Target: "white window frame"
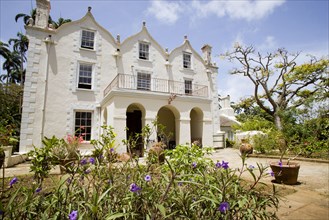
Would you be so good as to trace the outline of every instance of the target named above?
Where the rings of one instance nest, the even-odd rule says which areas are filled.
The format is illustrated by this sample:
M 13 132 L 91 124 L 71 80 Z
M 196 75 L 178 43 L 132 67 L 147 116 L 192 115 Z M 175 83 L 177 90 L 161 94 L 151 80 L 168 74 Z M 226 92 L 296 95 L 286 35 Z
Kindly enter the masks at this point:
M 193 84 L 191 79 L 185 79 L 184 82 L 184 91 L 186 95 L 192 95 L 193 88 Z
M 138 55 L 139 59 L 144 60 L 149 60 L 150 50 L 150 44 L 146 42 L 139 42 L 139 53 Z
M 93 126 L 93 111 L 87 110 L 75 110 L 74 113 L 74 135 L 78 137 L 80 136 L 83 137 L 83 140 L 88 142 L 88 141 L 92 140 Z
M 192 54 L 187 52 L 183 52 L 183 68 L 186 69 L 191 69 L 192 63 Z
M 137 90 L 144 90 L 151 91 L 151 74 L 149 73 L 141 72 L 137 72 Z
M 95 50 L 95 31 L 89 30 L 82 30 L 81 33 L 81 39 L 80 46 L 81 48 L 91 50 Z M 89 36 L 89 34 L 93 34 L 93 36 Z M 83 34 L 85 33 L 86 35 Z
M 83 62 L 79 62 L 78 68 L 77 79 L 77 88 L 79 89 L 92 90 L 93 88 L 94 68 L 94 64 L 90 63 Z M 84 70 L 80 69 L 85 66 L 86 67 L 91 67 L 90 76 L 85 74 L 88 74 L 89 71 Z M 90 79 L 90 83 L 88 82 L 84 82 L 80 81 L 81 78 Z M 85 85 L 86 87 L 84 87 L 81 85 Z M 90 86 L 90 88 L 89 88 L 86 86 Z M 84 73 L 84 75 L 82 75 L 82 73 Z M 83 71 L 84 71 L 86 72 L 82 72 Z M 82 86 L 81 88 L 80 85 Z

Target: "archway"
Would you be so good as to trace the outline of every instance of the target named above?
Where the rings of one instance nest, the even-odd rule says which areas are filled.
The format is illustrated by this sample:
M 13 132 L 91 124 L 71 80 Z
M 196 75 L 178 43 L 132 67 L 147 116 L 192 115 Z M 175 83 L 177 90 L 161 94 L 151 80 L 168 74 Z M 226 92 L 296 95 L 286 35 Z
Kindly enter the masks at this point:
M 190 113 L 190 123 L 191 139 L 191 143 L 195 143 L 199 142 L 200 146 L 202 145 L 203 126 L 203 113 L 201 109 L 197 108 L 193 108 Z
M 143 141 L 141 137 L 136 138 L 136 135 L 142 133 L 143 117 L 145 115 L 145 111 L 143 107 L 139 104 L 134 103 L 129 105 L 126 112 L 126 125 L 127 129 L 126 134 L 126 140 L 128 141 L 127 148 L 127 152 L 129 152 L 140 157 L 142 157 L 144 153 Z
M 179 114 L 177 110 L 175 108 L 167 106 L 163 106 L 165 107 L 160 108 L 157 115 L 158 117 L 158 121 L 159 125 L 157 131 L 157 135 L 158 141 L 162 141 L 169 149 L 171 149 L 175 148 L 176 144 L 177 142 L 178 144 L 177 136 L 178 136 L 176 132 L 179 131 L 178 125 L 176 123 L 176 119 L 179 118 Z

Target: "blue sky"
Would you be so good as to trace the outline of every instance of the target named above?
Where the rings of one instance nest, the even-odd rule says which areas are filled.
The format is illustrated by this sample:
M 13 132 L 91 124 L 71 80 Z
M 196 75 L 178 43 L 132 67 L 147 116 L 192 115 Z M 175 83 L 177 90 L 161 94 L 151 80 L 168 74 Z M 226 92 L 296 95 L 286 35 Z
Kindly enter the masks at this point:
M 252 94 L 252 84 L 246 79 L 241 76 L 230 75 L 229 71 L 234 65 L 225 60 L 220 59 L 219 55 L 233 48 L 235 41 L 247 45 L 252 45 L 262 52 L 270 52 L 283 47 L 292 52 L 302 51 L 300 62 L 306 59 L 306 54 L 312 54 L 320 57 L 329 55 L 329 16 L 329 0 L 263 0 L 259 1 L 251 0 L 232 1 L 226 0 L 214 0 L 206 1 L 202 0 L 186 1 L 143 1 L 139 0 L 123 1 L 107 1 L 87 0 L 81 1 L 51 0 L 51 16 L 56 21 L 60 16 L 74 20 L 79 19 L 85 15 L 88 6 L 92 6 L 92 13 L 97 21 L 114 36 L 120 34 L 122 40 L 140 31 L 143 21 L 146 21 L 146 26 L 153 37 L 165 48 L 172 50 L 183 43 L 184 35 L 187 35 L 194 49 L 200 52 L 200 48 L 206 43 L 213 46 L 213 59 L 219 67 L 219 74 L 217 79 L 219 93 L 223 96 L 230 94 L 233 101 L 237 101 Z M 15 38 L 18 31 L 25 32 L 22 19 L 17 24 L 14 19 L 15 15 L 19 13 L 28 13 L 36 5 L 35 0 L 0 0 L 1 17 L 0 36 L 1 41 L 7 42 L 9 38 Z

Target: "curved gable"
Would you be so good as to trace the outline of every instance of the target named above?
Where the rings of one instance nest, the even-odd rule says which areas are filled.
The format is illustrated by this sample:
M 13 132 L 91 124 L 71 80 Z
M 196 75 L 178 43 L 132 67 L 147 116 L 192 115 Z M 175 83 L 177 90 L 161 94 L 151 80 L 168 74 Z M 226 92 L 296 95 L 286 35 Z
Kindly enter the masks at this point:
M 170 61 L 172 57 L 173 56 L 181 51 L 188 52 L 192 53 L 194 56 L 202 62 L 202 64 L 206 65 L 205 61 L 204 60 L 200 55 L 191 45 L 188 39 L 185 39 L 182 45 L 177 47 L 173 50 L 171 51 L 169 55 L 169 56 Z
M 78 24 L 87 22 L 89 20 L 98 28 L 103 31 L 106 35 L 108 35 L 113 42 L 114 43 L 116 43 L 116 41 L 115 39 L 109 31 L 104 28 L 96 21 L 94 17 L 90 11 L 88 11 L 85 16 L 78 20 L 72 21 L 64 24 L 59 27 L 60 28 L 55 29 L 55 33 L 57 33 L 62 30 L 62 29 L 67 28 L 71 26 L 78 25 Z
M 150 42 L 151 43 L 155 45 L 159 48 L 163 56 L 166 56 L 166 53 L 162 46 L 151 36 L 145 25 L 145 23 L 143 23 L 143 27 L 142 27 L 141 31 L 127 38 L 123 41 L 121 45 L 123 46 L 127 44 L 134 39 L 140 37 L 138 36 L 146 35 Z

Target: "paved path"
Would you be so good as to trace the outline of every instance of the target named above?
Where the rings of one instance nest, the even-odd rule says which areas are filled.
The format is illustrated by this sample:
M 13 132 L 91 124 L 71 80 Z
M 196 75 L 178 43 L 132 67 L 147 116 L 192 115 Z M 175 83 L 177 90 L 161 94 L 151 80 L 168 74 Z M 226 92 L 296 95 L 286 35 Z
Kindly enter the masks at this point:
M 299 161 L 301 167 L 299 171 L 299 175 L 298 180 L 300 184 L 293 186 L 283 186 L 296 191 L 296 192 L 283 197 L 280 203 L 280 207 L 278 213 L 279 218 L 283 220 L 329 220 L 329 163 L 322 163 Z M 224 161 L 229 162 L 229 166 L 232 168 L 241 168 L 241 160 L 238 150 L 230 148 L 218 150 L 209 157 L 215 161 Z M 23 163 L 11 168 L 5 168 L 5 177 L 12 177 L 29 173 L 29 163 Z M 256 163 L 260 163 L 268 167 L 269 162 L 278 159 L 259 158 L 249 157 L 245 162 L 248 166 L 252 165 L 256 167 Z M 273 177 L 268 176 L 262 180 L 268 184 L 272 184 Z M 59 173 L 59 169 L 58 167 L 51 172 L 53 173 Z M 246 172 L 243 177 L 248 178 L 252 177 L 248 177 Z M 2 169 L 1 171 L 0 177 L 2 177 Z
M 329 163 L 322 163 L 299 161 L 300 165 L 298 180 L 300 184 L 292 186 L 283 186 L 297 191 L 284 197 L 281 199 L 278 213 L 278 217 L 283 220 L 329 220 Z M 238 150 L 230 148 L 219 150 L 217 150 L 210 158 L 221 161 L 221 160 L 228 161 L 231 168 L 241 168 L 242 161 Z M 257 162 L 268 166 L 270 161 L 277 161 L 277 159 L 260 158 L 248 157 L 245 162 L 248 166 L 252 165 L 256 167 Z M 268 176 L 262 181 L 268 184 L 272 184 L 273 177 Z M 244 177 L 249 178 L 245 174 Z

